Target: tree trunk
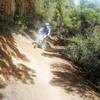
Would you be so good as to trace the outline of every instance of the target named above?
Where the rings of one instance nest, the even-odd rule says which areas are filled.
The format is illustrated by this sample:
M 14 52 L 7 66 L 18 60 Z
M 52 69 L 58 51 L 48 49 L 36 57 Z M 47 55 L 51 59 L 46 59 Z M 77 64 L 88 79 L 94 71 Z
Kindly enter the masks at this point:
M 22 15 L 26 15 L 32 12 L 35 8 L 34 9 L 35 1 L 36 0 L 0 0 L 0 19 L 6 18 L 5 17 L 5 16 L 14 18 L 16 10 L 17 10 L 17 7 L 20 11 L 21 16 Z

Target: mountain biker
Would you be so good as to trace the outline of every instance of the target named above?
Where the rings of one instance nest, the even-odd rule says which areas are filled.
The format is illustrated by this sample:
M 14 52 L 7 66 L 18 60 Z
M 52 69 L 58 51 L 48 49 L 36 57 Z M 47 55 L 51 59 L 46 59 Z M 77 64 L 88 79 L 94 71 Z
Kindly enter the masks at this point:
M 39 34 L 40 40 L 42 40 L 43 41 L 46 37 L 50 35 L 51 31 L 51 29 L 49 23 L 45 23 L 45 26 L 41 28 L 40 27 Z
M 38 34 L 39 36 L 38 43 L 41 45 L 46 38 L 50 35 L 51 31 L 51 29 L 49 23 L 45 23 L 44 27 L 40 28 Z
M 34 48 L 38 46 L 39 47 L 41 48 L 43 46 L 44 42 L 45 39 L 50 35 L 51 31 L 51 29 L 49 23 L 45 23 L 45 25 L 39 29 L 38 34 L 36 39 L 37 40 L 32 43 L 34 47 Z

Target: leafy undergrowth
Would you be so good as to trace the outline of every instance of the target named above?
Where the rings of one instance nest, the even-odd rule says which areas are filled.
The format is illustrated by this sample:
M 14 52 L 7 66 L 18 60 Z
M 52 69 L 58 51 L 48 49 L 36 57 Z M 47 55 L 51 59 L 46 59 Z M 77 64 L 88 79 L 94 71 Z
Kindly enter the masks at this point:
M 63 47 L 66 47 L 62 49 L 61 50 L 61 45 L 58 44 L 60 48 L 60 49 L 54 48 L 56 49 L 52 48 L 51 47 L 51 52 L 54 52 L 55 49 L 56 54 L 43 54 L 46 56 L 53 57 L 53 56 L 62 58 L 63 59 L 70 61 L 75 69 L 78 69 L 74 72 L 77 78 L 78 76 L 82 82 L 83 79 L 83 82 L 81 83 L 85 83 L 86 87 L 87 86 L 91 88 L 88 90 L 92 90 L 96 92 L 96 93 L 99 92 L 100 94 L 100 80 L 99 82 L 100 74 L 100 67 L 99 69 L 100 61 L 99 57 L 100 51 L 99 53 L 100 49 L 100 35 L 99 33 L 95 33 L 89 36 L 87 37 L 89 38 L 85 38 L 81 36 L 72 37 L 67 39 L 66 46 Z M 59 42 L 59 38 L 55 35 L 49 38 L 52 40 L 48 40 L 56 47 L 57 43 L 58 40 Z M 66 76 L 69 74 L 69 76 L 70 78 L 72 75 L 72 74 L 71 72 L 71 76 L 70 75 L 69 73 L 65 73 L 63 74 Z M 59 73 L 53 72 L 55 74 L 59 75 Z M 63 75 L 60 77 L 62 77 L 61 80 L 63 79 Z M 66 83 L 64 78 L 64 83 Z M 67 81 L 69 80 L 67 80 L 68 78 L 66 78 L 66 80 Z M 53 42 L 50 41 L 54 40 L 53 41 Z M 55 44 L 56 42 L 56 46 Z M 74 79 L 76 79 L 75 77 Z M 62 65 L 61 66 L 62 68 Z M 76 65 L 78 66 L 75 66 Z M 66 84 L 65 85 L 66 87 Z M 81 86 L 80 87 L 81 89 Z
M 94 33 L 92 34 L 86 38 L 85 38 L 82 36 L 77 36 L 70 39 L 73 42 L 67 47 L 67 51 L 66 51 L 70 56 L 72 61 L 78 66 L 79 66 L 78 68 L 82 74 L 85 78 L 90 80 L 93 83 L 99 86 L 100 86 L 100 33 Z

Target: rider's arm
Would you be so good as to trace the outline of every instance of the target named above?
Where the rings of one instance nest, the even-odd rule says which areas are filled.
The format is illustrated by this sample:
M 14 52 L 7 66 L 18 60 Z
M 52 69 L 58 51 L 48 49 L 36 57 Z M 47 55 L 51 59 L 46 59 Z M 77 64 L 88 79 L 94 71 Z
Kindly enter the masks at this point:
M 43 26 L 42 29 L 41 27 L 38 33 L 41 34 L 43 30 Z
M 49 27 L 48 36 L 49 36 L 51 32 L 51 29 Z

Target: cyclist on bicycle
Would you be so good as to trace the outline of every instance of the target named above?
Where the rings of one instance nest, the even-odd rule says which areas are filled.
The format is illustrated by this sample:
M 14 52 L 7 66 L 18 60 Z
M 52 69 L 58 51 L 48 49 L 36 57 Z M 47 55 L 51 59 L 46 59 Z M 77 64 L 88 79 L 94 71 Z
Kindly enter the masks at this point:
M 38 34 L 39 36 L 38 42 L 40 44 L 38 45 L 42 45 L 43 41 L 50 35 L 51 31 L 51 29 L 49 23 L 45 23 L 45 26 L 41 28 L 40 28 L 38 33 L 40 34 Z
M 51 29 L 49 23 L 45 23 L 45 26 L 41 28 L 40 29 L 38 33 L 39 33 L 39 41 L 43 42 L 46 37 L 50 35 L 51 31 Z

